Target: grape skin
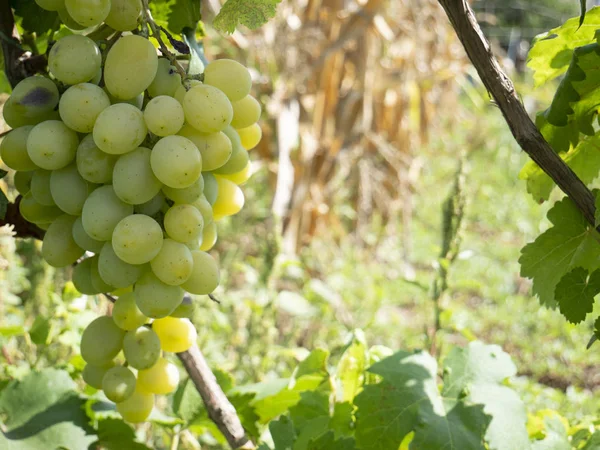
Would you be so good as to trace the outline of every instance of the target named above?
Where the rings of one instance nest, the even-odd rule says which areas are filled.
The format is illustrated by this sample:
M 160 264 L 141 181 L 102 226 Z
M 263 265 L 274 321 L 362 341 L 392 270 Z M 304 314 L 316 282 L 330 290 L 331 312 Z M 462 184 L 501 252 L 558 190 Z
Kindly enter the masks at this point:
M 87 326 L 82 335 L 80 347 L 82 358 L 88 363 L 100 366 L 109 364 L 121 350 L 125 331 L 120 329 L 109 316 L 102 316 L 97 318 Z
M 50 183 L 51 171 L 40 169 L 34 171 L 31 181 L 31 193 L 34 199 L 39 203 L 46 206 L 52 206 L 56 205 L 56 204 L 52 197 L 50 189 Z
M 261 111 L 261 107 L 259 102 L 255 98 L 249 95 L 242 99 L 232 103 L 233 111 L 233 116 L 231 124 L 234 128 L 243 128 L 251 126 L 260 119 Z
M 240 137 L 242 145 L 246 150 L 250 150 L 257 146 L 260 141 L 262 137 L 262 130 L 260 126 L 256 123 L 248 127 L 239 129 L 237 131 Z
M 130 369 L 122 366 L 116 366 L 107 370 L 102 381 L 102 388 L 108 399 L 116 403 L 125 401 L 133 395 L 135 391 L 136 381 L 136 377 Z
M 75 215 L 81 215 L 83 206 L 88 196 L 93 190 L 95 186 L 89 183 L 81 177 L 74 163 L 64 168 L 57 170 L 51 172 L 49 183 L 49 187 L 53 200 L 59 208 L 68 214 Z
M 117 326 L 122 329 L 128 331 L 134 330 L 147 323 L 149 319 L 141 313 L 135 302 L 135 296 L 133 292 L 128 292 L 119 297 L 114 304 L 113 309 L 112 316 Z M 127 337 L 126 336 L 123 344 L 125 350 Z
M 91 278 L 91 273 L 93 262 L 91 258 L 86 258 L 80 262 L 74 267 L 72 275 L 72 281 L 75 287 L 80 293 L 88 295 L 95 295 L 101 293 L 93 286 Z
M 193 142 L 188 139 L 181 136 L 174 135 L 161 138 L 155 145 L 152 151 L 151 158 L 151 165 L 155 175 L 164 184 L 173 188 L 185 188 L 192 185 L 201 176 L 202 166 L 201 154 Z
M 151 271 L 147 271 L 140 278 L 134 287 L 134 291 L 137 305 L 144 315 L 155 319 L 165 317 L 175 310 L 181 303 L 183 299 L 184 292 L 181 287 L 168 285 L 159 280 Z
M 96 120 L 93 130 L 93 138 L 96 145 L 103 151 L 110 154 L 120 155 L 131 151 L 140 146 L 147 134 L 147 128 L 141 111 L 136 107 L 126 103 L 119 103 L 110 106 L 102 111 Z
M 148 216 L 141 214 L 126 216 L 115 226 L 112 236 L 112 246 L 115 253 L 120 259 L 129 264 L 143 264 L 151 261 L 159 252 L 163 244 L 163 233 L 161 227 L 155 220 Z
M 124 354 L 129 364 L 133 367 L 139 370 L 145 370 L 150 368 L 156 364 L 161 356 L 161 343 L 159 337 L 153 329 L 145 327 L 140 327 L 130 331 L 124 336 L 123 347 Z
M 167 317 L 153 321 L 153 329 L 160 340 L 160 346 L 164 351 L 176 353 L 187 351 L 196 342 L 197 336 L 196 329 L 189 319 L 185 318 Z
M 81 215 L 74 222 L 72 231 L 73 237 L 78 246 L 79 246 L 87 251 L 94 253 L 99 253 L 102 249 L 104 245 L 104 242 L 96 240 L 90 237 L 84 230 Z
M 200 176 L 192 185 L 185 188 L 178 189 L 169 187 L 167 186 L 163 186 L 162 191 L 167 197 L 177 203 L 191 203 L 195 201 L 203 194 L 204 188 L 204 177 Z
M 156 364 L 149 369 L 145 370 L 141 370 L 138 374 L 138 382 L 143 390 L 156 394 L 167 394 L 173 392 L 176 388 L 179 382 L 179 372 L 176 366 L 164 358 L 160 358 Z
M 59 94 L 58 89 L 55 83 L 49 79 L 42 76 L 33 76 L 24 79 L 16 85 L 11 95 L 11 106 L 14 110 L 18 114 L 28 118 L 35 118 L 50 114 L 59 102 Z
M 62 38 L 57 41 L 51 49 L 48 58 L 49 71 L 59 80 L 68 85 L 74 85 L 80 83 L 84 83 L 94 78 L 100 68 L 102 60 L 100 51 L 96 44 L 89 37 L 74 34 Z

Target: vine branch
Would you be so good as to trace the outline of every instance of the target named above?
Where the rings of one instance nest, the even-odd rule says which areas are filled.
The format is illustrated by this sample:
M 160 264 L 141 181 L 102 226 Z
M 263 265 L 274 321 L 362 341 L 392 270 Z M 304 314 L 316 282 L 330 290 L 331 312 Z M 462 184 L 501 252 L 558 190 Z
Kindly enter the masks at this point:
M 518 96 L 513 83 L 509 77 L 502 69 L 498 61 L 493 54 L 490 45 L 482 31 L 478 22 L 467 0 L 437 0 L 445 11 L 472 64 L 476 69 L 480 78 L 496 102 L 515 139 L 520 146 L 529 156 L 560 188 L 575 204 L 589 223 L 595 226 L 595 201 L 592 193 L 570 168 L 554 151 L 541 134 L 527 113 Z

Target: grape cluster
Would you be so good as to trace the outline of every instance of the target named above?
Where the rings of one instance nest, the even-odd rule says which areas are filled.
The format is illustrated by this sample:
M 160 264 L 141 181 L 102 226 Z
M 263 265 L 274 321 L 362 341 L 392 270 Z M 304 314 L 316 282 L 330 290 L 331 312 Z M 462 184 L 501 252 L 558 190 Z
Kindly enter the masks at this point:
M 158 56 L 152 42 L 140 35 L 126 32 L 137 28 L 142 4 L 135 0 L 35 0 L 42 7 L 56 11 L 69 28 L 85 28 L 104 23 L 123 34 L 102 54 L 96 42 L 82 34 L 72 34 L 59 39 L 49 51 L 49 76 L 35 76 L 24 79 L 14 89 L 3 110 L 6 123 L 13 128 L 0 145 L 0 155 L 4 163 L 15 171 L 15 185 L 22 197 L 19 206 L 22 217 L 45 230 L 41 254 L 54 268 L 74 265 L 72 283 L 83 294 L 111 293 L 116 299 L 112 316 L 102 316 L 93 321 L 82 334 L 81 354 L 86 363 L 82 376 L 89 385 L 102 390 L 125 419 L 134 423 L 145 420 L 153 408 L 155 394 L 167 394 L 175 389 L 179 380 L 178 368 L 164 357 L 163 352 L 185 352 L 196 340 L 196 331 L 189 319 L 194 308 L 189 295 L 210 295 L 220 282 L 217 261 L 208 253 L 217 240 L 216 221 L 239 212 L 245 200 L 239 185 L 248 179 L 250 171 L 248 152 L 262 138 L 258 121 L 262 108 L 250 94 L 251 78 L 247 69 L 234 60 L 216 60 L 205 67 L 203 81 L 182 79 L 169 60 Z

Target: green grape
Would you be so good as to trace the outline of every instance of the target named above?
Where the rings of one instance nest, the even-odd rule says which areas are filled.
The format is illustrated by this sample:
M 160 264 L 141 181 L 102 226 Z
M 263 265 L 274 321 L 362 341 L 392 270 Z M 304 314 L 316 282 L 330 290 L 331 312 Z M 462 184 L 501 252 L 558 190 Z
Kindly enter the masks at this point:
M 150 414 L 154 406 L 154 395 L 136 390 L 133 395 L 123 402 L 117 403 L 116 408 L 124 420 L 131 423 L 137 423 L 144 422 Z
M 93 138 L 96 145 L 105 152 L 111 154 L 123 154 L 131 151 L 138 147 L 146 137 L 147 131 L 142 112 L 132 105 L 125 103 L 119 103 L 110 106 L 102 111 L 96 120 L 93 130 Z
M 177 100 L 172 97 L 166 96 L 158 96 L 149 101 L 144 111 L 144 118 L 149 131 L 158 136 L 167 136 L 176 134 L 182 127 L 184 123 L 184 114 L 182 106 Z
M 55 202 L 58 207 L 65 212 L 72 215 L 81 215 L 83 206 L 89 194 L 93 191 L 96 186 L 89 183 L 80 176 L 76 164 L 72 164 L 64 168 L 52 171 L 50 178 L 50 191 Z
M 239 134 L 242 145 L 246 150 L 250 150 L 257 146 L 260 141 L 262 137 L 262 130 L 260 126 L 256 123 L 246 128 L 237 129 L 237 133 Z
M 163 232 L 160 226 L 155 220 L 148 216 L 141 214 L 136 214 L 125 217 L 117 224 L 112 235 L 112 246 L 115 253 L 120 259 L 130 264 L 143 264 L 152 260 L 159 252 L 163 243 Z
M 217 220 L 222 217 L 229 216 L 236 214 L 242 209 L 245 199 L 242 190 L 236 184 L 229 180 L 217 176 L 218 190 L 218 195 L 216 201 L 213 206 L 214 219 Z
M 77 245 L 73 238 L 72 233 L 73 224 L 76 218 L 65 214 L 55 219 L 49 227 L 45 234 L 42 245 L 42 256 L 48 264 L 54 267 L 65 267 L 72 264 L 86 252 Z
M 191 274 L 193 267 L 193 260 L 190 250 L 183 244 L 170 239 L 165 239 L 160 251 L 154 259 L 150 262 L 153 273 L 164 283 L 170 285 L 179 285 L 188 279 Z
M 24 126 L 12 130 L 3 138 L 0 144 L 0 156 L 3 162 L 10 168 L 17 171 L 34 171 L 37 167 L 27 153 L 27 139 L 34 126 Z
M 163 186 L 162 191 L 167 197 L 177 203 L 191 203 L 198 199 L 203 193 L 204 187 L 204 177 L 200 176 L 192 185 L 185 188 L 178 189 L 169 187 L 167 186 Z
M 186 137 L 194 143 L 200 151 L 202 158 L 202 164 L 204 172 L 214 170 L 224 165 L 230 159 L 232 152 L 232 144 L 227 135 L 222 132 L 208 134 L 204 134 L 187 124 L 179 131 L 179 135 Z
M 191 89 L 191 88 L 202 84 L 203 83 L 198 80 L 187 80 L 186 83 L 188 87 L 188 89 L 182 84 L 179 85 L 175 92 L 174 97 L 179 103 L 183 105 L 184 100 L 185 96 L 189 89 Z
M 193 87 L 186 93 L 183 102 L 183 107 L 186 121 L 192 126 L 203 133 L 215 133 L 221 131 L 231 123 L 233 111 L 230 101 L 223 92 L 216 88 L 208 85 L 201 84 Z
M 47 223 L 51 222 L 64 213 L 56 206 L 48 206 L 39 204 L 33 197 L 30 192 L 23 196 L 19 205 L 19 210 L 24 219 L 32 223 Z
M 99 86 L 102 80 L 103 72 L 101 67 L 96 73 L 96 75 L 88 82 L 94 85 Z M 103 88 L 103 92 L 108 95 L 104 90 Z M 110 102 L 110 98 L 109 96 L 109 100 Z
M 204 227 L 205 226 L 213 222 L 213 211 L 212 207 L 204 195 L 198 199 L 191 204 L 201 213 L 203 220 Z
M 71 85 L 87 82 L 94 78 L 101 66 L 102 59 L 100 51 L 94 41 L 87 37 L 82 35 L 73 34 L 64 37 L 58 40 L 52 47 L 49 53 L 48 60 L 49 71 L 60 81 L 66 84 Z
M 105 242 L 99 254 L 98 270 L 100 275 L 105 282 L 117 288 L 124 288 L 133 285 L 141 275 L 143 270 L 142 266 L 129 264 L 120 259 L 115 253 L 111 242 Z
M 41 168 L 48 170 L 55 170 L 67 166 L 75 157 L 79 140 L 77 134 L 66 126 L 63 122 L 56 120 L 49 120 L 36 125 L 30 132 L 27 141 L 27 151 L 29 156 L 34 163 Z
M 179 286 L 174 286 L 168 285 L 159 280 L 151 271 L 146 271 L 135 284 L 134 291 L 137 305 L 141 312 L 148 317 L 155 318 L 161 318 L 167 316 L 181 304 L 183 298 L 184 292 Z
M 63 0 L 35 0 L 36 3 L 43 9 L 49 11 L 57 11 L 64 8 L 64 5 L 65 1 Z
M 261 111 L 260 103 L 252 96 L 248 95 L 242 99 L 232 103 L 233 111 L 233 117 L 230 125 L 237 128 L 243 128 L 251 126 L 260 119 Z
M 89 133 L 93 130 L 95 121 L 100 113 L 105 109 L 110 106 L 110 100 L 102 88 L 90 83 L 81 83 L 70 87 L 64 92 L 59 103 L 59 110 L 60 116 L 64 123 L 70 128 L 81 133 Z
M 112 401 L 117 403 L 125 401 L 133 395 L 135 391 L 136 377 L 130 369 L 122 366 L 116 366 L 107 370 L 107 371 L 102 381 L 102 388 L 107 398 Z
M 170 315 L 171 317 L 182 318 L 186 318 L 191 319 L 195 311 L 195 305 L 190 296 L 188 295 L 184 295 L 183 301 Z
M 14 129 L 29 125 L 36 125 L 47 120 L 56 120 L 60 118 L 58 111 L 50 111 L 49 113 L 28 117 L 20 113 L 14 105 L 10 97 L 4 104 L 2 111 L 3 118 L 7 125 Z
M 73 234 L 73 238 L 79 247 L 80 247 L 87 251 L 98 254 L 102 249 L 104 245 L 104 242 L 96 240 L 90 237 L 86 232 L 83 227 L 82 218 L 78 216 L 73 225 L 72 234 Z
M 153 329 L 141 326 L 126 333 L 123 343 L 123 352 L 130 366 L 139 370 L 146 370 L 151 368 L 157 363 L 161 356 L 161 343 L 159 338 Z
M 144 95 L 143 93 L 130 99 L 120 99 L 114 96 L 108 91 L 106 87 L 103 88 L 110 100 L 111 104 L 125 103 L 133 106 L 140 110 L 142 109 L 144 99 Z
M 14 109 L 16 113 L 29 118 L 36 118 L 48 114 L 53 111 L 59 101 L 59 93 L 56 84 L 48 78 L 41 76 L 33 76 L 24 79 L 15 86 L 11 95 L 11 105 Z
M 102 316 L 97 318 L 87 326 L 82 335 L 80 347 L 82 358 L 88 363 L 100 366 L 108 364 L 115 358 L 122 348 L 123 339 L 126 331 L 120 329 L 109 316 Z
M 134 330 L 148 322 L 148 318 L 141 313 L 135 302 L 135 296 L 132 291 L 120 296 L 114 304 L 112 314 L 113 319 L 119 328 L 127 331 Z M 127 356 L 127 334 L 126 336 L 123 345 L 126 358 L 129 360 Z M 133 367 L 138 368 L 134 364 Z
M 203 233 L 202 242 L 199 249 L 206 252 L 213 248 L 216 243 L 218 238 L 217 229 L 216 223 L 213 221 L 204 227 Z
M 221 90 L 228 97 L 230 101 L 238 101 L 250 94 L 252 82 L 250 74 L 247 69 L 243 65 L 236 61 L 228 59 L 220 59 L 212 62 L 206 66 L 204 74 L 204 83 L 215 87 Z
M 114 366 L 114 362 L 111 361 L 108 365 L 98 366 L 91 364 L 86 364 L 82 372 L 82 377 L 85 382 L 90 386 L 97 389 L 102 389 L 102 381 L 106 372 Z
M 34 199 L 39 203 L 43 205 L 50 206 L 56 205 L 56 204 L 52 197 L 50 189 L 50 183 L 51 171 L 40 169 L 35 170 L 31 180 L 31 193 Z
M 200 153 L 195 145 L 188 139 L 181 136 L 168 136 L 160 139 L 155 145 L 152 151 L 151 158 L 152 169 L 159 180 L 166 185 L 173 188 L 184 188 L 192 185 L 201 176 L 202 166 L 202 162 Z
M 179 372 L 176 366 L 164 358 L 160 358 L 155 365 L 149 369 L 139 371 L 138 376 L 138 382 L 143 390 L 157 394 L 168 394 L 174 391 L 177 387 L 179 383 Z
M 194 260 L 194 265 L 192 274 L 188 280 L 181 285 L 189 293 L 197 295 L 207 295 L 213 292 L 219 284 L 220 278 L 219 269 L 217 263 L 211 255 L 205 252 L 198 250 L 191 252 Z
M 81 293 L 87 295 L 95 295 L 101 293 L 92 285 L 91 273 L 93 262 L 91 258 L 86 258 L 77 264 L 74 268 L 72 274 L 72 281 L 76 289 Z
M 96 255 L 91 258 L 92 264 L 90 270 L 90 276 L 93 287 L 100 293 L 105 293 L 114 291 L 117 288 L 105 282 L 101 275 L 100 275 L 98 266 L 99 264 L 99 257 L 100 256 Z
M 108 183 L 112 181 L 113 170 L 119 155 L 111 155 L 99 149 L 94 142 L 93 135 L 89 134 L 83 138 L 77 149 L 76 156 L 76 160 L 77 168 L 81 176 L 86 180 L 92 183 Z
M 160 192 L 147 202 L 134 206 L 134 212 L 138 214 L 143 214 L 151 217 L 160 212 L 164 205 L 166 205 L 165 197 L 163 193 L 164 192 Z
M 114 96 L 121 99 L 130 99 L 139 95 L 151 84 L 157 72 L 158 60 L 156 49 L 150 41 L 138 35 L 128 35 L 120 38 L 109 50 L 104 67 L 104 81 L 109 92 Z
M 160 347 L 167 352 L 178 353 L 186 351 L 195 344 L 197 337 L 196 329 L 189 319 L 185 318 L 165 317 L 166 318 L 156 319 L 153 323 L 153 329 L 160 340 Z
M 214 170 L 214 173 L 223 174 L 231 174 L 239 172 L 247 166 L 249 159 L 248 151 L 241 145 L 241 141 L 236 130 L 231 127 L 227 127 L 224 132 L 230 139 L 233 148 L 231 156 L 227 162 L 222 166 Z
M 106 19 L 109 13 L 111 6 L 111 0 L 65 0 L 65 7 L 71 17 L 79 24 L 86 27 L 90 27 L 98 25 Z
M 179 87 L 182 87 L 181 78 L 175 68 L 171 64 L 169 60 L 165 58 L 158 58 L 158 64 L 157 71 L 152 83 L 148 86 L 147 91 L 151 97 L 156 97 L 164 95 L 174 97 Z
M 126 203 L 120 200 L 115 193 L 111 185 L 105 185 L 93 191 L 86 200 L 83 207 L 82 214 L 83 227 L 88 235 L 94 239 L 102 241 L 107 241 L 111 239 L 113 231 L 118 223 L 124 218 L 133 213 L 133 206 Z
M 142 7 L 141 0 L 111 0 L 111 4 L 110 11 L 105 20 L 106 24 L 115 30 L 122 31 L 130 31 L 136 29 L 138 24 L 138 18 L 140 15 Z
M 202 235 L 204 225 L 204 221 L 201 212 L 196 208 L 189 204 L 176 204 L 167 211 L 164 218 L 164 225 L 167 235 L 172 239 L 181 243 L 185 243 L 200 239 Z
M 63 9 L 58 10 L 58 15 L 62 23 L 68 28 L 72 30 L 83 30 L 87 27 L 81 25 L 74 20 L 65 8 L 61 8 Z
M 204 184 L 204 190 L 203 192 L 206 198 L 210 205 L 213 205 L 216 200 L 218 193 L 218 185 L 215 177 L 213 173 L 203 172 Z
M 30 192 L 31 180 L 33 176 L 34 171 L 17 171 L 14 175 L 14 185 L 18 192 L 23 196 Z
M 154 174 L 150 163 L 151 153 L 150 149 L 143 147 L 138 147 L 136 150 L 120 156 L 114 167 L 113 174 L 113 187 L 115 192 L 120 199 L 127 203 L 136 205 L 149 201 L 161 191 L 162 184 Z
M 247 182 L 251 176 L 252 172 L 252 165 L 250 160 L 248 163 L 241 171 L 230 174 L 219 174 L 218 176 L 222 178 L 227 179 L 233 182 L 238 186 L 243 184 Z

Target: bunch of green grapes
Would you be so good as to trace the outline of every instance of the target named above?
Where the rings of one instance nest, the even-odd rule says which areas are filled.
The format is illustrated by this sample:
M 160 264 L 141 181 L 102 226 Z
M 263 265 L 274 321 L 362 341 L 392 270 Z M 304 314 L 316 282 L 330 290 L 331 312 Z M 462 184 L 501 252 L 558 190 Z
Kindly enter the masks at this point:
M 150 40 L 131 31 L 137 30 L 141 7 L 140 0 L 35 0 L 41 7 L 57 11 L 67 27 L 77 29 L 106 25 L 116 31 L 109 47 L 102 56 L 98 43 L 83 34 L 74 33 L 58 40 L 49 51 L 49 76 L 31 76 L 18 84 L 4 107 L 4 119 L 13 130 L 0 143 L 0 157 L 7 166 L 16 171 L 15 184 L 22 197 L 19 206 L 23 217 L 46 231 L 42 246 L 43 257 L 53 267 L 73 266 L 73 284 L 83 295 L 110 293 L 116 298 L 112 317 L 99 317 L 84 330 L 80 351 L 87 364 L 82 378 L 115 402 L 123 418 L 134 423 L 145 420 L 154 406 L 154 395 L 171 393 L 179 382 L 179 371 L 162 352 L 185 352 L 196 340 L 196 331 L 189 319 L 194 307 L 190 295 L 210 295 L 219 284 L 219 267 L 209 252 L 217 240 L 217 221 L 240 212 L 245 200 L 240 187 L 250 176 L 249 150 L 256 146 L 262 136 L 258 122 L 262 108 L 251 94 L 251 78 L 247 69 L 236 61 L 225 59 L 211 62 L 204 71 L 203 81 L 182 79 L 168 59 L 160 57 Z

